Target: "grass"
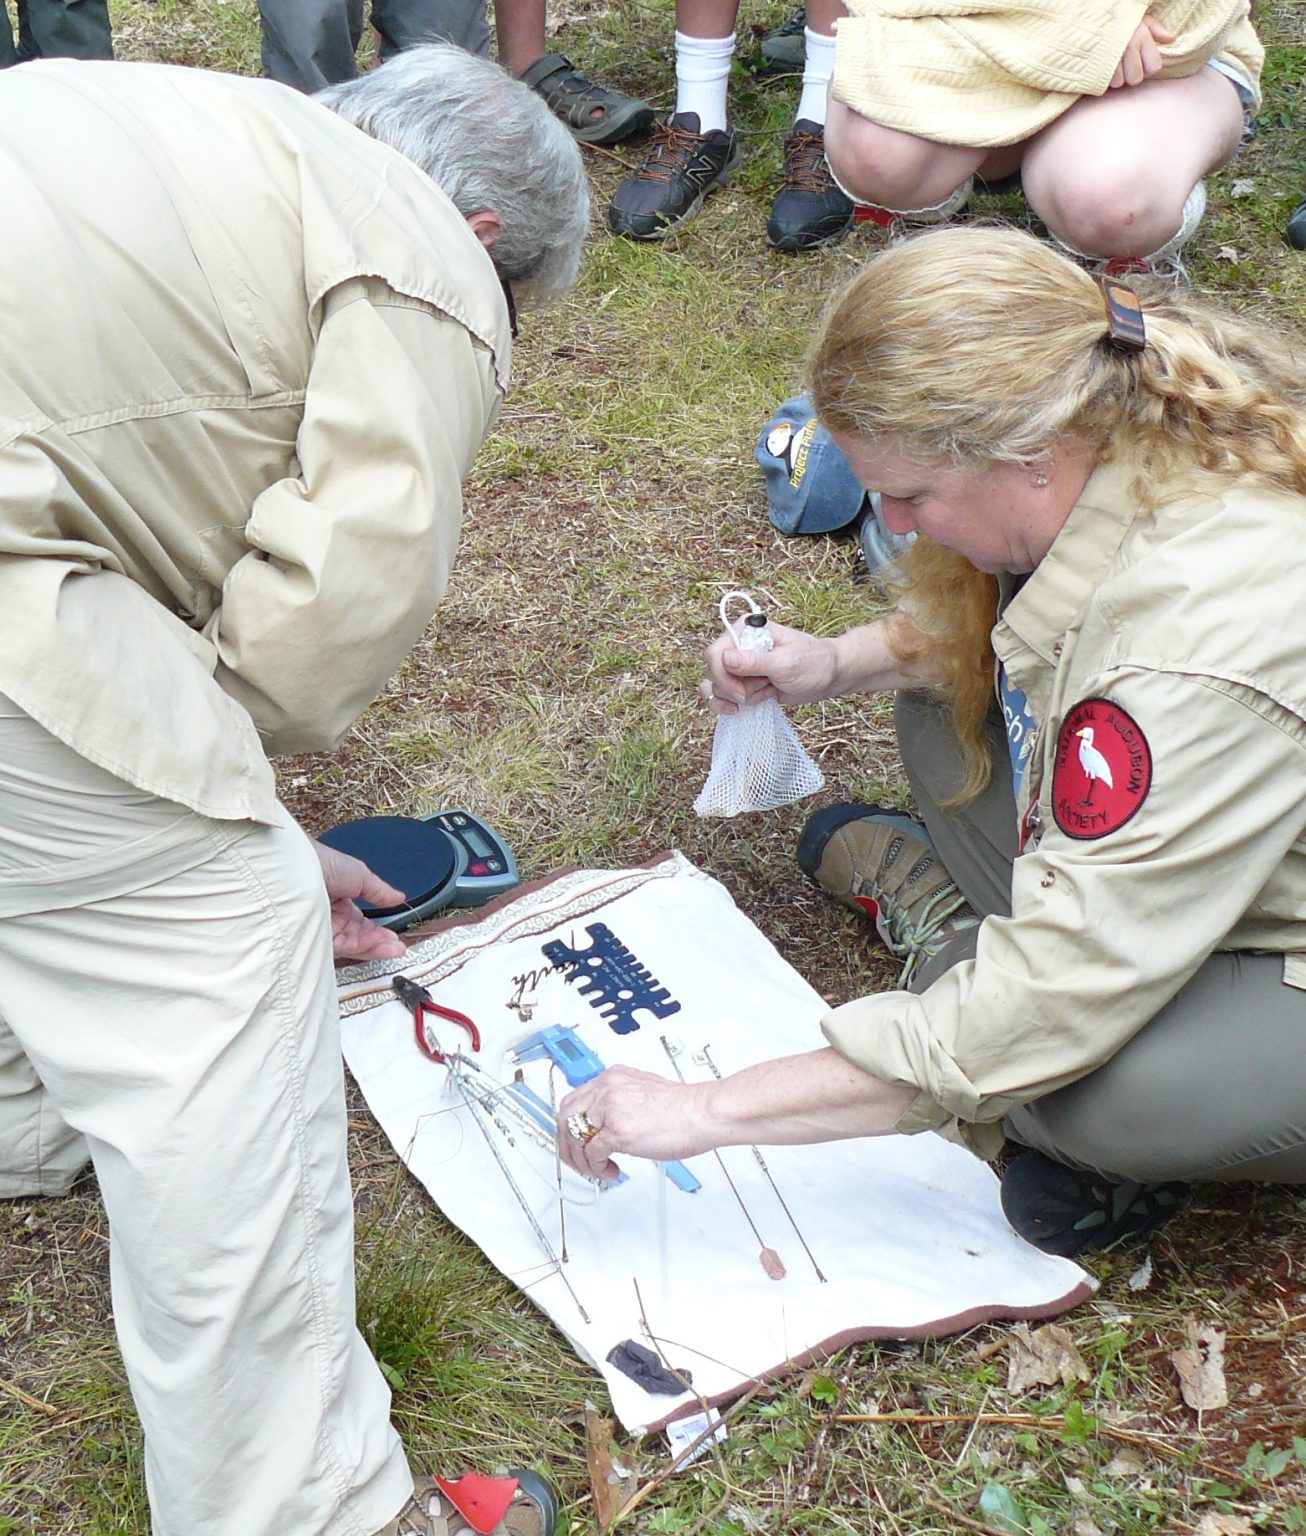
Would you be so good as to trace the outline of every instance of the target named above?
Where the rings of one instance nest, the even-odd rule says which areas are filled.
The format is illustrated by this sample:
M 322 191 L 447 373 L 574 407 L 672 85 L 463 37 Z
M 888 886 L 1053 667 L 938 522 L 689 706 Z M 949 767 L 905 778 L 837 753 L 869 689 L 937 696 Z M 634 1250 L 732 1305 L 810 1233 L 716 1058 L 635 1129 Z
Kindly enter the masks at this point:
M 798 876 L 791 857 L 804 806 L 739 824 L 699 822 L 689 808 L 706 771 L 712 728 L 697 706 L 698 653 L 716 630 L 715 602 L 731 586 L 761 591 L 784 620 L 833 634 L 871 611 L 846 540 L 787 540 L 772 532 L 751 451 L 761 422 L 800 381 L 802 352 L 826 298 L 883 238 L 864 225 L 842 246 L 796 261 L 766 252 L 762 236 L 796 84 L 751 75 L 755 38 L 786 11 L 745 1 L 732 92 L 748 155 L 742 172 L 677 239 L 650 248 L 611 241 L 596 226 L 581 287 L 556 310 L 526 319 L 511 398 L 471 480 L 460 564 L 434 629 L 338 753 L 280 764 L 284 796 L 311 831 L 355 815 L 470 803 L 509 837 L 528 879 L 567 864 L 627 866 L 673 846 L 722 880 L 784 954 L 835 1002 L 888 984 L 889 972 L 851 917 L 830 910 Z M 1152 1283 L 1131 1289 L 1138 1253 L 1095 1259 L 1101 1292 L 1064 1321 L 1091 1374 L 1072 1386 L 1007 1393 L 1006 1329 L 991 1326 L 923 1345 L 865 1345 L 751 1398 L 720 1455 L 658 1485 L 623 1528 L 688 1536 L 764 1533 L 1108 1533 L 1306 1531 L 1306 1211 L 1292 1190 L 1207 1188 L 1152 1244 Z M 395 1416 L 418 1468 L 530 1461 L 552 1468 L 575 1536 L 596 1528 L 585 1462 L 585 1401 L 604 1409 L 603 1384 L 412 1184 L 357 1096 L 351 1103 L 361 1323 L 395 1389 Z M 104 1215 L 91 1181 L 69 1199 L 0 1206 L 0 1536 L 147 1536 L 140 1437 L 112 1338 Z M 1189 263 L 1198 288 L 1280 325 L 1306 318 L 1306 258 L 1283 245 L 1282 226 L 1306 183 L 1306 17 L 1297 0 L 1261 0 L 1267 92 L 1258 141 L 1211 184 L 1211 206 Z M 122 0 L 114 9 L 120 55 L 257 73 L 257 15 L 248 0 Z M 670 0 L 577 4 L 556 16 L 558 46 L 666 110 L 672 86 Z M 883 699 L 812 706 L 797 721 L 835 796 L 907 801 Z M 1181 1404 L 1170 1358 L 1190 1317 L 1226 1329 L 1230 1406 L 1199 1417 Z M 589 157 L 599 213 L 637 150 Z M 619 1442 L 619 1457 L 644 1482 L 666 1463 L 662 1444 Z M 1024 221 L 1020 198 L 987 199 L 980 211 Z

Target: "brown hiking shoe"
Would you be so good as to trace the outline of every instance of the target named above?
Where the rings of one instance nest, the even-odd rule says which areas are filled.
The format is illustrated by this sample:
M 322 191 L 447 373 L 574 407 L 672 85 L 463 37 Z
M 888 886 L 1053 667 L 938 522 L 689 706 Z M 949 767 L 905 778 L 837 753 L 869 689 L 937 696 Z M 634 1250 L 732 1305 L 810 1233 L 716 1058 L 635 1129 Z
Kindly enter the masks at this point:
M 935 955 L 951 937 L 981 922 L 936 855 L 923 823 L 911 816 L 871 805 L 844 803 L 821 809 L 809 819 L 800 838 L 797 855 L 800 868 L 840 903 L 869 917 L 891 953 L 904 960 L 901 982 L 906 983 L 922 959 Z

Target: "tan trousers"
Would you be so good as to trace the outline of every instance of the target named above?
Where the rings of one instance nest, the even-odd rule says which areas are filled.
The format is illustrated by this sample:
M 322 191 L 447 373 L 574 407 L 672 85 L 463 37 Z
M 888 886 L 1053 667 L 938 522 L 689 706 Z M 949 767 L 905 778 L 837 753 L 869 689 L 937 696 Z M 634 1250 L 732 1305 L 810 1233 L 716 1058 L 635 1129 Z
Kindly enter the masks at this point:
M 1023 1106 L 1006 1117 L 1007 1135 L 1065 1164 L 1098 1172 L 1118 1181 L 1247 1181 L 1306 1185 L 1306 991 L 1284 984 L 1282 956 L 1227 951 L 1210 956 L 1174 998 L 1101 1068 L 1065 1088 Z M 940 858 L 978 912 L 1009 914 L 1017 829 L 1006 734 L 999 719 L 991 718 L 988 735 L 994 776 L 982 795 L 952 814 L 938 808 L 962 783 L 959 746 L 946 713 L 924 694 L 901 693 L 894 717 L 909 781 Z M 974 956 L 978 929 L 971 928 L 916 970 L 911 989 L 920 992 L 949 967 Z
M 137 791 L 83 760 L 0 696 L 0 1195 L 65 1192 L 88 1156 L 94 1163 L 111 1228 L 110 1267 L 116 1332 L 145 1435 L 147 1481 L 155 1536 L 372 1536 L 393 1518 L 413 1488 L 403 1451 L 389 1421 L 389 1390 L 355 1326 L 352 1201 L 346 1158 L 345 1106 L 326 894 L 313 848 L 287 815 L 277 827 L 212 821 Z

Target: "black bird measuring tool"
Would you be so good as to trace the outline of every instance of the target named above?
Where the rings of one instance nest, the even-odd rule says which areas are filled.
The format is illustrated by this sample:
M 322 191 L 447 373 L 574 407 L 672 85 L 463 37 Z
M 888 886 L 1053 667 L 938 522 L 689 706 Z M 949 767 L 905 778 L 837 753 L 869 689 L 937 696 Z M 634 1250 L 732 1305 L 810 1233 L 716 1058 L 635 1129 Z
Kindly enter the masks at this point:
M 619 1035 L 637 1031 L 640 1026 L 634 1015 L 637 1010 L 646 1009 L 658 1019 L 666 1019 L 682 1007 L 603 922 L 585 926 L 592 943 L 587 949 L 576 949 L 558 940 L 543 945 L 543 952 L 552 963 L 565 972 L 568 981 L 577 983 L 579 991 Z

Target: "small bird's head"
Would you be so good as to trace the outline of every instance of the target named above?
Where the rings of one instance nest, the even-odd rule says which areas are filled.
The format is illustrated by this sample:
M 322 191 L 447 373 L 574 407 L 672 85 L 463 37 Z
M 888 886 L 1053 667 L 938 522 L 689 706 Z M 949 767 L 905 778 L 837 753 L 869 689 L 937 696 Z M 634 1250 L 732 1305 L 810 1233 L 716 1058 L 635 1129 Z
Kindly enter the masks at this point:
M 1092 727 L 1085 726 L 1075 733 L 1077 738 L 1082 739 L 1091 745 L 1094 735 L 1094 731 Z

